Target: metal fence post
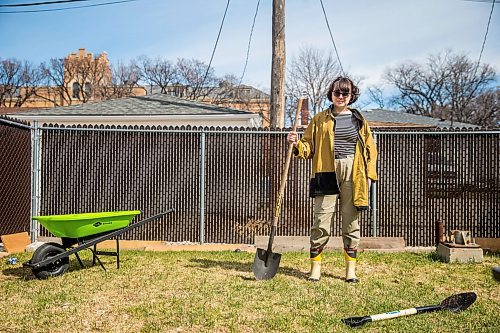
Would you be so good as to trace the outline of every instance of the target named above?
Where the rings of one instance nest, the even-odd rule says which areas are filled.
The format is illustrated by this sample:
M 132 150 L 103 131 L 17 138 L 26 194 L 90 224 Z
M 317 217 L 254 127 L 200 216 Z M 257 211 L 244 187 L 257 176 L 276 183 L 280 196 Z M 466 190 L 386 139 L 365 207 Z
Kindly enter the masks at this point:
M 205 163 L 205 153 L 206 137 L 206 133 L 202 130 L 200 138 L 200 197 L 199 203 L 200 207 L 199 210 L 200 218 L 199 216 L 200 224 L 200 244 L 203 244 L 205 240 L 204 231 L 205 233 Z
M 377 237 L 378 232 L 377 231 L 377 194 L 376 196 L 377 188 L 377 183 L 375 182 L 373 183 L 372 183 L 370 191 L 371 191 L 372 197 L 372 205 L 371 209 L 372 215 L 372 237 Z M 376 146 L 377 144 L 377 136 L 374 132 L 373 135 L 373 139 Z
M 39 126 L 38 121 L 34 121 L 31 131 L 32 150 L 31 155 L 31 169 L 32 173 L 31 180 L 31 217 L 39 215 L 40 203 L 40 199 L 41 179 L 40 175 L 41 153 L 41 144 L 40 140 L 41 136 L 41 131 Z M 39 225 L 37 221 L 31 219 L 30 226 L 30 238 L 32 242 L 35 242 L 38 237 L 39 233 Z

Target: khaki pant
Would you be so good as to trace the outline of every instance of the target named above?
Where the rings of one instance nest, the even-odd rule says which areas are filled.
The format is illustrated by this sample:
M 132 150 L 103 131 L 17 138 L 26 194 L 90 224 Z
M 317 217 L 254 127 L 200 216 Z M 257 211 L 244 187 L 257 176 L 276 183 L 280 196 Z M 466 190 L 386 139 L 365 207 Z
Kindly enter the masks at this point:
M 341 217 L 343 244 L 345 248 L 356 248 L 360 240 L 360 229 L 358 221 L 359 214 L 356 208 L 353 204 L 352 170 L 354 154 L 346 158 L 335 160 L 336 173 L 341 193 L 339 203 L 341 211 Z M 315 196 L 314 203 L 314 221 L 311 230 L 310 242 L 311 244 L 311 252 L 321 252 L 329 239 L 333 214 L 336 212 L 338 195 Z

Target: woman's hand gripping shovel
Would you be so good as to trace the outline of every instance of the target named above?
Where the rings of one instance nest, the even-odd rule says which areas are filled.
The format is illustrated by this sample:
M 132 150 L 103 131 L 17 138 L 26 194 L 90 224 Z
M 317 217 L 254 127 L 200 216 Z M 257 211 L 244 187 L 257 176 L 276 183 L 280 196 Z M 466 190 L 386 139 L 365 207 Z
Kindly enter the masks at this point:
M 293 151 L 293 144 L 290 143 L 288 149 L 285 166 L 281 178 L 279 193 L 276 202 L 275 212 L 273 222 L 270 233 L 267 250 L 258 248 L 254 259 L 253 272 L 257 280 L 265 280 L 272 279 L 276 274 L 280 264 L 281 254 L 272 252 L 272 247 L 278 221 L 280 214 L 288 173 L 290 163 Z M 296 131 L 298 120 L 302 106 L 303 99 L 299 98 L 292 131 Z

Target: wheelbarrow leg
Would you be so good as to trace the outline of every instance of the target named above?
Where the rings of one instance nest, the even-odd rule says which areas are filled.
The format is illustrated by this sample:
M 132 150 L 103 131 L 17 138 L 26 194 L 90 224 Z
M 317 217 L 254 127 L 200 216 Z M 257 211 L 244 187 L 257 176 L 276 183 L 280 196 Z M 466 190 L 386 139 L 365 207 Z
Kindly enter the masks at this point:
M 75 255 L 81 267 L 84 268 L 84 265 L 79 255 L 78 256 L 78 252 L 76 252 Z
M 95 260 L 96 258 L 98 262 L 102 268 L 106 271 L 106 268 L 105 267 L 98 256 L 97 255 L 95 250 L 90 248 L 88 249 L 92 252 L 93 256 L 93 265 L 95 264 Z M 95 244 L 94 247 L 95 249 Z
M 121 268 L 120 267 L 120 255 L 119 240 L 119 236 L 117 236 L 116 239 L 116 249 L 117 265 L 117 269 Z
M 115 256 L 117 257 L 117 269 L 121 268 L 120 267 L 120 251 L 119 240 L 119 236 L 116 236 L 115 240 L 116 242 L 116 252 L 102 251 L 98 251 L 97 248 L 97 244 L 94 244 L 92 254 L 93 252 L 93 260 L 92 264 L 94 267 L 96 259 L 99 260 L 98 255 L 102 255 Z

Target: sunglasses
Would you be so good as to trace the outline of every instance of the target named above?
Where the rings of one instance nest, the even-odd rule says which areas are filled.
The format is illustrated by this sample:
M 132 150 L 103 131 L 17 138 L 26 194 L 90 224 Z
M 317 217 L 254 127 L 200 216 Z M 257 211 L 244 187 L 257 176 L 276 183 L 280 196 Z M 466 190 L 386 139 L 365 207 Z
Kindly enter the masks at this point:
M 340 96 L 344 97 L 348 97 L 351 93 L 349 91 L 345 92 L 347 91 L 334 90 L 336 91 L 333 91 L 333 95 L 336 97 L 340 97 Z

